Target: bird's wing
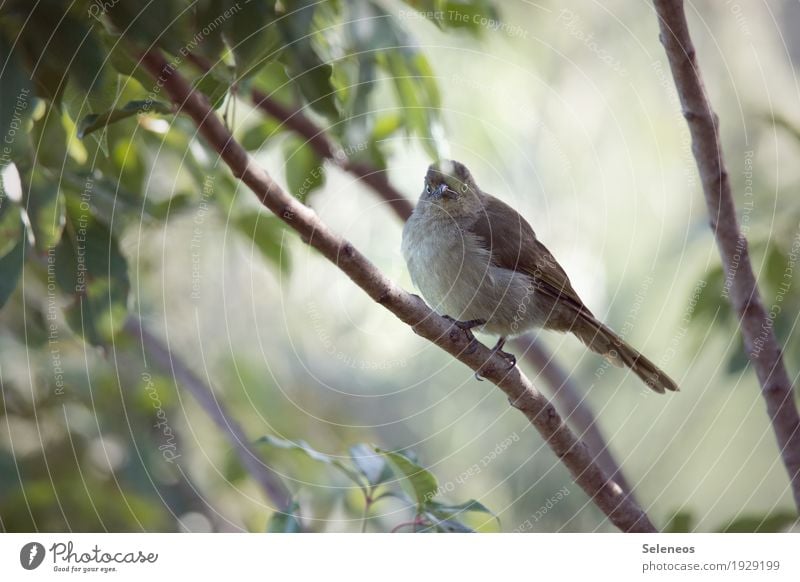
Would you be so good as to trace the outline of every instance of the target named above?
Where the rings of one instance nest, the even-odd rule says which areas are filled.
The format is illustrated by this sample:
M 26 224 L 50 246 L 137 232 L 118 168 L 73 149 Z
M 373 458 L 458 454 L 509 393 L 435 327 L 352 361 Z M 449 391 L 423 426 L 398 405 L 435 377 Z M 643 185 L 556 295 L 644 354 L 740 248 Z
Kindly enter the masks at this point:
M 525 274 L 532 278 L 538 290 L 556 299 L 571 305 L 576 311 L 593 317 L 589 309 L 585 306 L 572 286 L 566 273 L 549 251 L 537 238 L 532 228 L 522 216 L 509 206 L 500 200 L 487 195 L 483 210 L 471 228 L 472 232 L 486 242 L 487 248 L 491 249 L 492 261 L 496 266 Z

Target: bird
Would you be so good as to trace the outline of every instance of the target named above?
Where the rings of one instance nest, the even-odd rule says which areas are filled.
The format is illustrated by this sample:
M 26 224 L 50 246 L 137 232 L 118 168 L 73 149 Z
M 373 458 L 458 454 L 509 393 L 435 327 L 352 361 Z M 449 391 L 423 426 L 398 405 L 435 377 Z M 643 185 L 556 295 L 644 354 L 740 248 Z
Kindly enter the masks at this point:
M 401 250 L 413 283 L 433 310 L 451 320 L 474 342 L 473 330 L 499 337 L 493 351 L 509 361 L 509 370 L 516 365 L 515 355 L 502 351 L 507 339 L 533 329 L 542 329 L 572 333 L 592 351 L 602 356 L 613 365 L 630 368 L 648 387 L 659 393 L 678 390 L 677 384 L 657 366 L 594 316 L 575 291 L 565 271 L 522 216 L 508 204 L 481 190 L 466 165 L 452 160 L 439 160 L 428 167 L 419 201 L 403 229 Z

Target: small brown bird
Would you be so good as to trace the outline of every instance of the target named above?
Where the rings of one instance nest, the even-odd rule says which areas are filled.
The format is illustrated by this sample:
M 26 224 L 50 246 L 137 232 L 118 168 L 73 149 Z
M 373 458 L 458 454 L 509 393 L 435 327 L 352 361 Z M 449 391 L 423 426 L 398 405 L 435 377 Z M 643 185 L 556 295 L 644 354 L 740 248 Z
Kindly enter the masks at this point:
M 442 161 L 429 167 L 419 202 L 403 230 L 402 250 L 413 282 L 434 310 L 453 319 L 470 337 L 473 329 L 500 336 L 494 350 L 515 365 L 516 357 L 501 350 L 507 338 L 535 328 L 573 333 L 591 350 L 603 356 L 614 365 L 628 367 L 652 389 L 660 393 L 678 390 L 677 385 L 660 369 L 593 316 L 574 290 L 565 272 L 522 216 L 505 203 L 480 190 L 467 168 L 457 161 Z

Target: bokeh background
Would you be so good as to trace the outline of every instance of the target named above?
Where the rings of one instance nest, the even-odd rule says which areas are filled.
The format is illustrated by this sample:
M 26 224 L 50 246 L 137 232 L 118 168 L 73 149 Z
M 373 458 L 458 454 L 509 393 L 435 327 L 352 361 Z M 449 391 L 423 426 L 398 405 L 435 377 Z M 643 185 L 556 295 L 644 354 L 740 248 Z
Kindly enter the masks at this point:
M 607 365 L 573 338 L 545 332 L 537 334 L 581 389 L 640 503 L 659 527 L 714 532 L 735 521 L 789 530 L 794 504 L 754 373 L 744 357 L 736 320 L 724 297 L 724 280 L 681 112 L 649 2 L 510 2 L 498 6 L 501 29 L 481 24 L 473 35 L 440 29 L 405 3 L 383 3 L 428 61 L 441 95 L 441 124 L 431 132 L 437 152 L 466 163 L 482 188 L 518 208 L 565 268 L 578 292 L 594 313 L 665 369 L 681 385 L 681 393 L 661 396 L 649 393 L 633 375 Z M 257 207 L 249 190 L 220 177 L 204 193 L 182 175 L 185 160 L 158 149 L 170 125 L 162 119 L 141 119 L 119 129 L 151 141 L 141 158 L 142 194 L 157 202 L 187 191 L 191 201 L 164 221 L 130 221 L 119 226 L 120 247 L 130 266 L 132 311 L 204 381 L 253 440 L 265 435 L 304 441 L 322 453 L 344 456 L 356 442 L 409 451 L 438 478 L 446 501 L 477 499 L 500 518 L 474 513 L 464 521 L 482 531 L 613 531 L 535 431 L 490 382 L 477 382 L 469 369 L 414 334 L 290 231 L 280 231 L 281 268 L 234 228 L 225 208 L 206 204 L 209 196 L 228 196 L 244 207 Z M 26 266 L 20 285 L 0 315 L 0 376 L 3 394 L 0 439 L 0 518 L 4 530 L 263 531 L 274 509 L 241 465 L 229 442 L 167 371 L 144 365 L 136 339 L 119 333 L 107 348 L 91 347 L 76 336 L 62 335 L 58 346 L 65 388 L 58 390 L 41 311 L 27 295 L 39 285 Z M 800 370 L 800 284 L 778 293 L 800 245 L 798 67 L 800 6 L 787 2 L 687 2 L 687 11 L 708 93 L 719 115 L 725 156 L 765 303 L 782 307 L 775 324 L 793 380 Z M 401 223 L 387 205 L 358 180 L 327 162 L 324 183 L 306 202 L 395 281 L 413 289 L 400 252 Z M 304 528 L 316 531 L 359 531 L 361 497 L 338 470 L 289 451 L 258 445 L 263 461 L 278 472 L 296 498 Z M 389 179 L 401 193 L 416 200 L 431 155 L 424 138 L 392 132 L 382 143 Z M 286 133 L 252 147 L 254 156 L 280 182 L 286 185 Z M 408 504 L 389 498 L 373 506 L 369 531 L 384 531 L 409 518 Z M 239 137 L 264 123 L 263 116 L 241 99 L 232 117 Z M 369 108 L 406 115 L 381 78 L 370 97 Z M 159 418 L 168 424 L 180 463 L 167 461 Z M 538 384 L 537 372 L 521 359 L 523 368 Z M 347 35 L 333 24 L 326 38 Z

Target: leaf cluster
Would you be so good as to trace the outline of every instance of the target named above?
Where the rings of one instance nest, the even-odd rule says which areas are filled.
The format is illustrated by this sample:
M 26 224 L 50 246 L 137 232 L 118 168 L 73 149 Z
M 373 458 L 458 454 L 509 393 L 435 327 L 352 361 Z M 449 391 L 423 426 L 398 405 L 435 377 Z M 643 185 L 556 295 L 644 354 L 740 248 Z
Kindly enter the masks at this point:
M 441 488 L 433 473 L 421 466 L 411 451 L 389 451 L 361 443 L 351 446 L 346 457 L 338 457 L 319 452 L 303 441 L 292 441 L 268 435 L 259 439 L 258 443 L 277 449 L 288 449 L 301 454 L 316 462 L 334 467 L 359 489 L 363 498 L 362 531 L 366 530 L 372 508 L 375 503 L 388 498 L 401 499 L 413 512 L 413 519 L 395 525 L 391 531 L 398 531 L 405 526 L 416 532 L 473 532 L 472 528 L 463 521 L 468 513 L 494 514 L 478 501 L 471 500 L 458 504 L 451 504 L 440 500 Z M 288 511 L 274 514 L 268 525 L 268 531 L 294 532 L 303 530 L 299 506 L 296 501 Z

